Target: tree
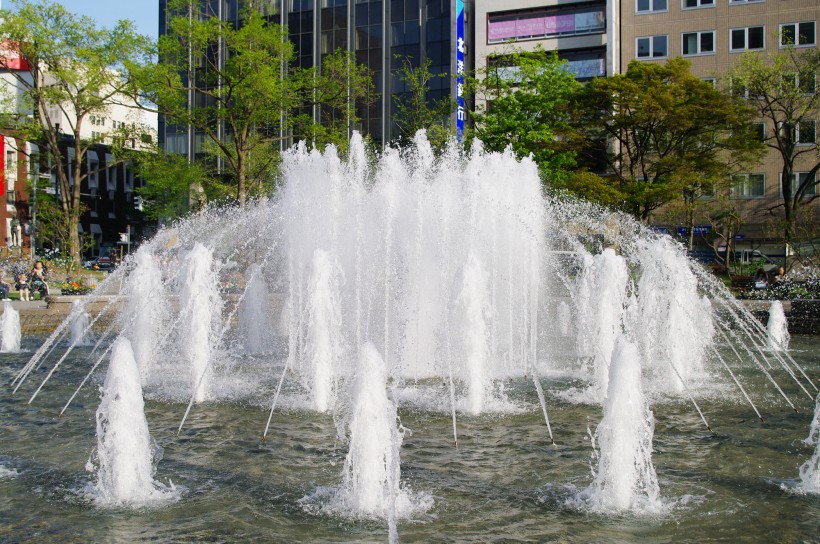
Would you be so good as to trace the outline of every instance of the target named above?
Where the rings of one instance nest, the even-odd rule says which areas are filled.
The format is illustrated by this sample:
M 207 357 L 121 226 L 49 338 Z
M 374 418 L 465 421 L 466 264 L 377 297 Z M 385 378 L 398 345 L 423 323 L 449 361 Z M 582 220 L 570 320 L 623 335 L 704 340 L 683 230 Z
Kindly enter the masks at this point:
M 296 91 L 290 79 L 282 76 L 293 56 L 293 47 L 282 27 L 268 22 L 256 9 L 248 8 L 243 11 L 241 25 L 204 16 L 202 3 L 196 0 L 177 0 L 168 3 L 167 33 L 159 38 L 159 63 L 142 71 L 140 80 L 147 97 L 170 120 L 182 126 L 191 126 L 204 135 L 226 170 L 231 173 L 236 187 L 236 200 L 243 207 L 247 197 L 251 159 L 253 153 L 275 161 L 277 142 L 282 139 L 285 126 L 283 112 L 296 101 Z
M 816 198 L 817 176 L 820 165 L 820 145 L 817 140 L 816 127 L 820 112 L 820 96 L 817 92 L 816 77 L 820 67 L 820 50 L 815 48 L 801 49 L 788 47 L 768 53 L 747 53 L 742 55 L 729 75 L 727 83 L 737 95 L 748 96 L 748 101 L 765 124 L 763 139 L 766 146 L 779 156 L 781 163 L 781 189 L 782 201 L 770 210 L 773 214 L 782 207 L 782 229 L 784 242 L 791 249 L 799 238 L 800 215 L 804 206 Z M 796 176 L 798 167 L 802 173 Z
M 580 86 L 571 72 L 565 68 L 565 61 L 559 60 L 556 53 L 514 51 L 494 60 L 488 68 L 479 71 L 476 78 L 470 78 L 467 83 L 476 105 L 470 114 L 474 122 L 472 134 L 482 140 L 486 149 L 493 151 L 504 151 L 509 145 L 519 157 L 532 154 L 542 172 L 553 180 L 565 178 L 571 168 L 575 166 L 575 148 L 569 107 L 573 95 Z
M 135 107 L 131 77 L 132 70 L 148 60 L 151 49 L 150 39 L 136 34 L 131 21 L 121 21 L 112 29 L 98 28 L 92 19 L 70 13 L 59 4 L 44 0 L 34 1 L 20 0 L 16 11 L 0 11 L 0 34 L 7 40 L 6 45 L 20 54 L 31 68 L 33 74 L 14 69 L 14 54 L 0 58 L 0 66 L 14 78 L 18 90 L 23 96 L 26 108 L 4 112 L 4 124 L 17 128 L 23 139 L 37 142 L 41 153 L 48 154 L 57 182 L 62 226 L 68 229 L 67 240 L 69 258 L 77 265 L 81 262 L 82 245 L 77 227 L 82 213 L 80 199 L 81 183 L 90 173 L 84 168 L 86 151 L 96 142 L 80 138 L 84 123 L 91 116 L 106 116 L 110 108 L 125 101 Z M 60 112 L 69 126 L 59 126 L 48 110 Z M 65 135 L 70 138 L 63 144 Z M 65 149 L 73 151 L 72 157 Z
M 342 151 L 347 148 L 351 130 L 359 124 L 360 119 L 357 115 L 357 109 L 366 107 L 378 101 L 378 95 L 375 91 L 372 72 L 369 68 L 356 62 L 353 53 L 338 49 L 333 53 L 325 56 L 322 61 L 321 68 L 313 67 L 305 69 L 293 70 L 290 76 L 299 91 L 299 101 L 292 106 L 293 130 L 295 137 L 303 139 L 312 145 L 321 148 L 329 144 L 333 144 Z M 319 110 L 320 122 L 316 120 L 313 115 L 315 110 Z
M 728 182 L 731 173 L 759 159 L 763 146 L 752 135 L 753 112 L 747 105 L 692 75 L 687 61 L 677 58 L 668 61 L 665 65 L 636 61 L 631 62 L 626 73 L 592 80 L 577 93 L 574 105 L 581 132 L 589 148 L 599 150 L 601 141 L 609 142 L 604 151 L 600 153 L 607 168 L 618 182 L 619 188 L 625 195 L 625 209 L 642 221 L 648 221 L 653 211 L 681 196 L 689 207 L 689 224 L 693 221 L 692 207 L 702 193 L 713 191 L 718 184 Z
M 196 162 L 190 165 L 186 157 L 176 154 L 169 154 L 158 150 L 154 153 L 144 153 L 134 157 L 137 172 L 145 183 L 135 191 L 142 198 L 145 216 L 154 220 L 168 220 L 177 218 L 204 205 L 206 199 L 204 195 L 200 194 L 200 190 L 213 193 L 212 187 L 224 190 L 207 172 L 203 163 Z
M 197 0 L 173 0 L 168 3 L 167 33 L 159 38 L 159 64 L 145 70 L 141 79 L 148 100 L 158 106 L 159 113 L 179 126 L 191 126 L 207 140 L 197 152 L 212 157 L 214 163 L 222 165 L 222 177 L 235 184 L 237 204 L 244 206 L 248 194 L 261 192 L 280 158 L 279 149 L 282 139 L 300 138 L 321 146 L 331 143 L 343 146 L 356 122 L 355 105 L 362 97 L 375 101 L 371 73 L 346 52 L 338 51 L 324 58 L 321 69 L 314 67 L 303 69 L 292 67 L 294 51 L 284 28 L 269 21 L 251 3 L 242 9 L 239 24 L 207 15 L 207 3 Z M 318 124 L 313 116 L 318 110 L 323 122 Z
M 440 150 L 444 148 L 448 139 L 455 134 L 450 126 L 449 119 L 453 110 L 452 100 L 448 97 L 432 100 L 428 98 L 428 92 L 433 81 L 438 78 L 447 78 L 449 74 L 432 74 L 429 69 L 433 61 L 428 58 L 418 66 L 415 66 L 412 58 L 404 57 L 397 73 L 399 79 L 405 87 L 405 92 L 396 99 L 393 119 L 398 129 L 400 142 L 405 144 L 412 140 L 418 130 L 426 130 L 428 140 L 435 149 Z

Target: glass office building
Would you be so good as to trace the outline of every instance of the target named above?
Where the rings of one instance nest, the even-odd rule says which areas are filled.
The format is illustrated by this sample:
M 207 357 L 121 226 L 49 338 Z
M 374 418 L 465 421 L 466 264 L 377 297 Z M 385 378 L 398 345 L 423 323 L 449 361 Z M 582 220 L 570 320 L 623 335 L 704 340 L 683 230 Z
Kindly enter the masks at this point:
M 252 4 L 273 22 L 287 26 L 290 39 L 296 50 L 295 63 L 301 67 L 320 66 L 324 56 L 340 48 L 353 52 L 357 61 L 367 66 L 373 73 L 375 87 L 380 96 L 377 102 L 367 107 L 360 107 L 357 113 L 362 123 L 358 128 L 384 145 L 397 135 L 391 120 L 397 98 L 407 90 L 396 73 L 406 57 L 416 66 L 430 58 L 432 74 L 455 74 L 458 49 L 464 52 L 463 19 L 459 28 L 457 15 L 464 4 L 463 0 L 258 0 Z M 204 137 L 188 127 L 177 126 L 159 118 L 160 140 L 168 151 L 186 154 L 191 158 L 201 152 Z M 204 0 L 203 5 L 207 14 L 238 23 L 241 0 Z M 432 80 L 428 95 L 430 101 L 448 96 L 455 100 L 458 86 L 454 77 L 440 77 Z M 165 33 L 166 0 L 160 0 L 159 33 Z M 312 115 L 321 122 L 321 115 L 333 115 L 316 110 Z M 454 108 L 452 123 L 456 126 L 458 116 Z M 197 97 L 188 97 L 195 106 Z

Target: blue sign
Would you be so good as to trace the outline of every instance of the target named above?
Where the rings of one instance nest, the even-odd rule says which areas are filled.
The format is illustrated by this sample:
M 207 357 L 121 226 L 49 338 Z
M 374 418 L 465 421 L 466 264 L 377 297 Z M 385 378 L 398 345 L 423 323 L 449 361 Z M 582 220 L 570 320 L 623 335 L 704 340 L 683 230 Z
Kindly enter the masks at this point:
M 456 0 L 456 108 L 456 137 L 460 143 L 463 139 L 464 135 L 466 114 L 464 94 L 465 58 L 466 47 L 465 38 L 465 25 L 464 0 Z
M 740 234 L 736 234 L 733 239 L 737 241 L 741 241 L 745 240 L 745 235 Z
M 688 231 L 687 227 L 679 227 L 681 226 L 677 227 L 677 235 L 680 237 L 684 237 L 687 235 Z
M 708 225 L 704 226 L 694 226 L 693 230 L 695 235 L 704 235 L 708 233 L 711 229 L 711 225 Z

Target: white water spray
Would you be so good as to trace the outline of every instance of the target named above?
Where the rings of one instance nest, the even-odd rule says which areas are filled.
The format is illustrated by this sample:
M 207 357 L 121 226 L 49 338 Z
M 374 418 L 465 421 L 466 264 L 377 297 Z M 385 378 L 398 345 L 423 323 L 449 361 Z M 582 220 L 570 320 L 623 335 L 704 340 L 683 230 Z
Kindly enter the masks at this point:
M 314 253 L 311 265 L 311 274 L 309 284 L 308 330 L 306 351 L 312 379 L 310 383 L 314 408 L 320 412 L 328 411 L 332 406 L 334 393 L 333 388 L 334 373 L 339 372 L 342 345 L 340 332 L 342 325 L 339 290 L 343 279 L 342 272 L 335 258 L 325 251 L 317 249 Z
M 799 488 L 806 492 L 820 494 L 820 395 L 817 395 L 813 421 L 811 423 L 809 435 L 804 442 L 810 445 L 816 445 L 816 449 L 812 457 L 803 464 L 799 469 L 800 479 Z
M 96 414 L 97 442 L 95 453 L 87 466 L 88 471 L 95 470 L 93 460 L 96 456 L 96 480 L 89 491 L 95 502 L 102 507 L 119 506 L 138 507 L 165 498 L 173 497 L 174 493 L 153 480 L 155 453 L 144 412 L 144 404 L 139 374 L 130 343 L 126 338 L 120 337 L 113 346 L 108 370 L 102 390 L 102 398 Z
M 21 339 L 21 326 L 19 313 L 6 301 L 3 305 L 3 313 L 0 324 L 0 352 L 7 353 L 14 353 L 20 351 Z
M 637 323 L 632 325 L 640 346 L 644 362 L 653 373 L 655 379 L 652 385 L 660 392 L 677 394 L 683 392 L 690 383 L 702 377 L 707 352 L 712 341 L 713 329 L 711 304 L 707 298 L 698 294 L 698 280 L 690 268 L 691 264 L 680 246 L 667 237 L 657 237 L 638 244 L 637 258 L 641 264 L 641 276 L 639 281 L 636 316 Z
M 788 330 L 788 325 L 783 306 L 781 301 L 776 300 L 771 303 L 769 310 L 769 316 L 767 324 L 767 340 L 768 348 L 773 351 L 784 351 L 788 349 L 790 338 L 790 334 Z
M 581 355 L 593 359 L 594 365 L 592 371 L 594 399 L 601 403 L 607 397 L 610 364 L 615 342 L 623 327 L 623 316 L 627 298 L 628 271 L 625 260 L 608 247 L 600 254 L 593 257 L 586 254 L 584 269 L 578 280 L 576 299 L 578 322 L 578 350 Z
M 217 319 L 221 314 L 222 301 L 219 296 L 217 275 L 214 269 L 213 252 L 200 243 L 196 243 L 183 261 L 181 276 L 182 287 L 180 297 L 181 342 L 183 347 L 184 361 L 189 366 L 194 402 L 202 402 L 208 399 L 211 379 L 213 374 L 212 359 L 214 348 L 212 344 L 218 324 Z
M 463 369 L 463 378 L 467 388 L 467 411 L 476 416 L 483 411 L 486 400 L 491 390 L 491 376 L 488 358 L 488 328 L 487 277 L 480 260 L 474 252 L 470 252 L 462 272 L 461 286 L 456 303 L 460 325 L 457 329 L 462 342 L 461 350 L 464 354 Z
M 165 332 L 163 328 L 168 311 L 168 302 L 162 273 L 155 257 L 146 245 L 138 249 L 134 256 L 135 267 L 129 275 L 125 290 L 128 296 L 128 303 L 126 309 L 120 316 L 120 323 L 131 343 L 143 386 L 147 385 L 151 378 L 159 340 Z
M 71 335 L 70 339 L 71 345 L 80 346 L 93 345 L 93 339 L 89 328 L 90 316 L 85 310 L 83 303 L 78 300 L 74 300 L 69 318 Z
M 396 407 L 387 394 L 387 375 L 384 361 L 374 346 L 367 342 L 361 349 L 352 392 L 352 411 L 349 423 L 349 450 L 344 467 L 344 481 L 337 498 L 344 508 L 364 516 L 386 519 L 391 516 L 391 504 L 394 510 L 400 494 L 400 468 L 399 449 L 403 438 L 398 429 Z
M 248 280 L 239 314 L 239 329 L 242 335 L 244 351 L 251 354 L 262 354 L 270 352 L 273 342 L 273 332 L 270 314 L 269 299 L 269 290 L 263 274 L 263 268 L 257 263 L 253 263 L 246 273 Z
M 639 350 L 622 335 L 615 344 L 611 365 L 607 399 L 604 404 L 604 416 L 595 433 L 599 451 L 599 462 L 593 482 L 584 494 L 594 510 L 608 513 L 629 511 L 637 513 L 658 512 L 661 508 L 659 485 L 651 457 L 654 423 L 653 416 L 647 405 L 641 385 L 641 363 Z

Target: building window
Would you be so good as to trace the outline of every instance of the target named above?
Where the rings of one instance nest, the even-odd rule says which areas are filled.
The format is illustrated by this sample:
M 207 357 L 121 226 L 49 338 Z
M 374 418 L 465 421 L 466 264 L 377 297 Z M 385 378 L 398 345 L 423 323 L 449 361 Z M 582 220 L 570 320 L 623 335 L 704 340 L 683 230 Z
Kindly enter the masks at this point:
M 730 30 L 730 51 L 734 51 L 757 50 L 764 49 L 765 43 L 764 39 L 765 31 L 765 26 L 756 26 L 754 27 L 735 28 Z
M 664 12 L 668 10 L 667 0 L 636 0 L 636 13 L 641 14 L 641 13 Z
M 683 9 L 699 8 L 706 7 L 714 7 L 715 3 L 715 0 L 683 0 L 682 5 Z
M 668 39 L 667 35 L 655 35 L 657 36 L 640 37 L 636 39 L 636 44 L 637 58 L 666 58 L 668 55 Z
M 795 128 L 794 141 L 799 145 L 810 145 L 816 143 L 816 121 L 812 120 L 806 120 L 798 122 Z
M 716 87 L 717 83 L 717 81 L 715 77 L 704 77 L 700 79 L 712 87 Z
M 704 31 L 702 32 L 682 33 L 682 54 L 685 56 L 709 54 L 715 53 L 715 31 Z
M 766 124 L 762 122 L 752 123 L 752 133 L 758 141 L 765 141 L 766 137 Z
M 761 173 L 757 174 L 739 174 L 732 176 L 732 185 L 730 191 L 730 195 L 734 198 L 762 198 L 765 194 L 765 175 Z
M 805 46 L 812 46 L 816 44 L 815 21 L 784 24 L 780 26 L 780 47 L 793 45 L 798 47 Z
M 791 195 L 794 195 L 800 186 L 806 184 L 808 185 L 804 193 L 804 196 L 813 196 L 817 194 L 817 186 L 815 177 L 807 172 L 795 172 L 791 174 L 790 182 Z M 780 196 L 783 196 L 783 178 L 781 173 L 780 177 L 781 181 L 780 188 Z M 794 181 L 799 180 L 799 185 Z
M 808 71 L 799 74 L 791 73 L 786 73 L 782 75 L 782 81 L 784 89 L 787 92 L 796 90 L 803 94 L 812 95 L 816 93 L 816 74 L 812 72 Z

